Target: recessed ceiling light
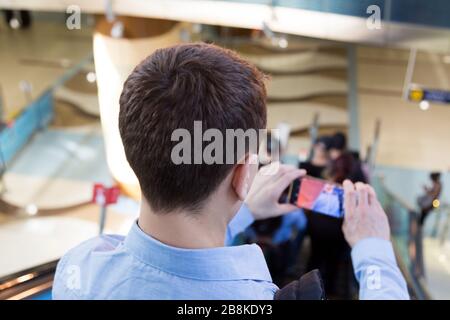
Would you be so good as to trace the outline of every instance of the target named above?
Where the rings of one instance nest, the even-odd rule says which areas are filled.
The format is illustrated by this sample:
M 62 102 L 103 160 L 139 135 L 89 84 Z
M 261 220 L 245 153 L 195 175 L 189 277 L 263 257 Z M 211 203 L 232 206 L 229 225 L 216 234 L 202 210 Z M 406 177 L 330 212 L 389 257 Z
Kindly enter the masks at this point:
M 9 23 L 11 28 L 16 29 L 20 28 L 21 24 L 19 20 L 16 18 L 12 18 Z
M 124 25 L 121 21 L 117 21 L 115 22 L 114 22 L 112 27 L 110 33 L 113 38 L 122 38 L 124 35 Z
M 25 211 L 28 213 L 26 214 L 32 215 L 36 215 L 38 213 L 38 209 L 36 205 L 34 204 L 30 204 L 26 206 Z
M 86 80 L 91 83 L 94 83 L 96 80 L 96 75 L 95 73 L 91 71 L 90 73 L 89 71 L 86 75 Z
M 279 39 L 278 43 L 279 47 L 284 49 L 288 47 L 288 42 L 286 38 L 283 37 Z
M 419 104 L 420 109 L 424 111 L 428 110 L 430 107 L 430 105 L 428 101 L 426 100 L 422 100 Z

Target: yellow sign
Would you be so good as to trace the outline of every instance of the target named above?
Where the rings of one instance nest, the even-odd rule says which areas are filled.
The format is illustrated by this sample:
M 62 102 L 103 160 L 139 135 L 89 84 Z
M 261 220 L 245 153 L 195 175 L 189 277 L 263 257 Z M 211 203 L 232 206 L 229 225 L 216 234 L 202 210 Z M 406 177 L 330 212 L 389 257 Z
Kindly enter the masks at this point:
M 423 90 L 419 89 L 412 89 L 414 90 L 410 90 L 409 96 L 411 100 L 416 101 L 421 101 L 423 100 L 423 96 L 424 94 Z

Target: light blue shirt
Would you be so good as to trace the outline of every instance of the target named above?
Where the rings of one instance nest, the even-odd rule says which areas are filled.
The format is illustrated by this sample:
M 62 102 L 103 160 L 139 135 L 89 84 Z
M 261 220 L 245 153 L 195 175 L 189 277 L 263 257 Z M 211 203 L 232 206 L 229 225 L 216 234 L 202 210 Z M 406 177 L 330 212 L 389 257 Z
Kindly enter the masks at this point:
M 261 249 L 256 244 L 206 249 L 180 249 L 163 244 L 143 232 L 136 222 L 126 237 L 114 235 L 106 235 L 94 238 L 83 243 L 68 252 L 59 262 L 55 276 L 53 287 L 53 299 L 60 299 L 234 299 L 252 299 L 271 300 L 278 289 L 273 283 Z M 378 239 L 366 239 L 357 244 L 352 253 L 357 278 L 361 284 L 360 298 L 371 299 L 408 299 L 405 282 L 397 267 L 390 242 Z M 229 225 L 227 233 L 227 243 L 254 221 L 247 207 L 243 206 Z

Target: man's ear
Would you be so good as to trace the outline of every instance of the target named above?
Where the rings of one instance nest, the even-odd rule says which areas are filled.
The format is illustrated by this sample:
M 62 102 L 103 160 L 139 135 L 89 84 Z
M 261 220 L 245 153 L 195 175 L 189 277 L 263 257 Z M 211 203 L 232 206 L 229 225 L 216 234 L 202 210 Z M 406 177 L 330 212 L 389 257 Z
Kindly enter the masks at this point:
M 258 156 L 255 154 L 247 154 L 243 163 L 241 162 L 238 163 L 234 171 L 232 181 L 232 186 L 239 200 L 244 201 L 249 191 L 254 178 L 257 172 L 258 164 Z

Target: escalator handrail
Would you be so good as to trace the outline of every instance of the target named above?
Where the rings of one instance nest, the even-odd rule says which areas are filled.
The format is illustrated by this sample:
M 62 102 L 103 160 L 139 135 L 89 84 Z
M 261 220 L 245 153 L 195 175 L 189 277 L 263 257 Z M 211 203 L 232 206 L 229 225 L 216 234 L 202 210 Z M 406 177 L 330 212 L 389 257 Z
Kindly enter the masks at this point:
M 401 255 L 396 241 L 393 241 L 393 245 L 398 263 L 400 269 L 404 276 L 408 286 L 412 294 L 416 299 L 423 300 L 430 300 L 432 297 L 427 288 L 423 272 L 416 272 L 410 268 Z M 410 231 L 412 224 L 416 224 L 415 228 L 420 228 L 417 224 L 418 211 L 388 188 L 383 180 L 383 177 L 374 175 L 372 181 L 377 180 L 380 188 L 377 193 L 383 192 L 387 200 L 385 204 L 383 204 L 388 215 L 393 214 L 392 210 L 387 210 L 387 207 L 392 207 L 392 204 L 397 204 L 408 212 L 409 218 L 409 224 L 408 229 Z M 414 236 L 409 232 L 408 237 L 408 246 L 413 245 L 416 253 L 416 254 L 413 258 L 410 253 L 408 258 L 412 261 L 412 265 L 415 267 L 419 266 L 419 268 L 423 269 L 423 256 L 422 251 L 423 249 L 421 232 L 417 232 Z
M 20 297 L 19 299 L 28 298 L 41 292 L 35 288 L 42 288 L 42 290 L 46 290 L 51 287 L 53 280 L 54 273 L 55 273 L 57 264 L 59 260 L 56 260 L 31 268 L 26 269 L 6 276 L 0 277 L 0 299 L 16 299 Z

